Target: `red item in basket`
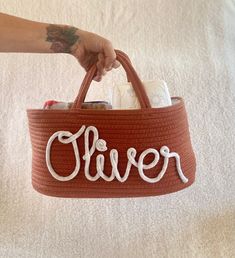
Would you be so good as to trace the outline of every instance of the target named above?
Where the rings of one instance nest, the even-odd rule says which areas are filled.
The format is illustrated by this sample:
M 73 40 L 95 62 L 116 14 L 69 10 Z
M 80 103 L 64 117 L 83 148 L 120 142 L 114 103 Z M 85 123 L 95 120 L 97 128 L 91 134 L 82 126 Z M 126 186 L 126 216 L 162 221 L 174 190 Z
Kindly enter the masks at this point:
M 55 104 L 60 103 L 57 101 L 53 100 L 49 100 L 45 102 L 43 108 L 43 109 L 47 109 L 54 105 Z

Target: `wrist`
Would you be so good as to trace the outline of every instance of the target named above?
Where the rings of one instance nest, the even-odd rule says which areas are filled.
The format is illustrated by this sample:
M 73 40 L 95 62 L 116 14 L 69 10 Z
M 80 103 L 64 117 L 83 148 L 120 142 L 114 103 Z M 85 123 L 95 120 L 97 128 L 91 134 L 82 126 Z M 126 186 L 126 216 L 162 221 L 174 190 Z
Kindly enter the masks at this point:
M 67 25 L 62 25 L 48 24 L 46 28 L 47 33 L 46 37 L 46 41 L 51 42 L 50 49 L 52 52 L 59 53 L 64 53 L 73 54 L 74 49 L 80 44 L 81 36 L 83 31 L 73 26 Z

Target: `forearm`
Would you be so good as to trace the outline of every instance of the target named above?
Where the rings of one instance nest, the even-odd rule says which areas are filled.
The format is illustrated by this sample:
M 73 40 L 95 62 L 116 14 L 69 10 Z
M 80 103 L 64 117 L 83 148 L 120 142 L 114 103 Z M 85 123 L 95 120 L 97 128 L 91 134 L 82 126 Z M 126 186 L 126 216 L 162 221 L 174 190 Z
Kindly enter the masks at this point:
M 0 13 L 0 52 L 13 52 L 36 53 L 71 53 L 73 48 L 80 40 L 80 32 L 83 32 L 77 28 L 71 26 L 61 25 L 57 25 L 45 23 L 36 22 L 5 14 Z

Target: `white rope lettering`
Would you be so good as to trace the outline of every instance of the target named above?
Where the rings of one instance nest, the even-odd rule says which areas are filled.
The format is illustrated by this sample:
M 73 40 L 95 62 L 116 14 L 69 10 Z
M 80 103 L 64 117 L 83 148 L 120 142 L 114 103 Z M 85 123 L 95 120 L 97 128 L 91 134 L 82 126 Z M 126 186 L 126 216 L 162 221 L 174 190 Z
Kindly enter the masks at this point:
M 160 149 L 160 153 L 164 158 L 164 163 L 161 171 L 155 178 L 151 178 L 145 175 L 144 170 L 150 169 L 157 165 L 160 158 L 159 152 L 153 148 L 149 148 L 143 151 L 139 157 L 138 161 L 136 161 L 136 156 L 137 152 L 135 148 L 131 147 L 127 149 L 127 160 L 128 160 L 125 173 L 122 178 L 118 170 L 118 152 L 115 148 L 110 150 L 110 159 L 112 167 L 112 173 L 108 177 L 104 171 L 104 166 L 105 158 L 103 154 L 98 154 L 96 158 L 96 168 L 97 172 L 93 177 L 90 173 L 90 166 L 91 158 L 95 151 L 103 152 L 107 151 L 107 142 L 103 139 L 99 139 L 99 134 L 97 128 L 93 126 L 87 126 L 83 125 L 77 133 L 73 134 L 68 131 L 58 131 L 53 134 L 49 139 L 46 148 L 46 161 L 47 167 L 51 175 L 56 179 L 60 181 L 67 181 L 71 180 L 77 176 L 79 172 L 80 168 L 80 156 L 78 147 L 77 143 L 77 139 L 84 133 L 85 154 L 82 157 L 85 162 L 85 177 L 91 181 L 95 181 L 101 178 L 109 182 L 116 178 L 119 182 L 125 182 L 128 178 L 132 165 L 138 168 L 139 176 L 145 181 L 149 183 L 155 183 L 160 181 L 163 177 L 166 172 L 168 166 L 169 158 L 175 157 L 178 174 L 183 183 L 187 183 L 188 179 L 184 175 L 180 163 L 180 158 L 179 154 L 175 152 L 171 152 L 167 146 L 162 146 Z M 51 146 L 53 142 L 58 136 L 58 141 L 64 144 L 72 143 L 75 157 L 76 161 L 76 165 L 74 171 L 68 176 L 61 176 L 53 169 L 50 158 L 51 150 Z M 146 156 L 150 153 L 154 155 L 154 160 L 148 164 L 144 164 L 144 160 Z M 89 136 L 91 131 L 93 134 L 93 141 L 91 146 L 89 146 Z M 62 138 L 64 137 L 69 137 L 66 139 Z

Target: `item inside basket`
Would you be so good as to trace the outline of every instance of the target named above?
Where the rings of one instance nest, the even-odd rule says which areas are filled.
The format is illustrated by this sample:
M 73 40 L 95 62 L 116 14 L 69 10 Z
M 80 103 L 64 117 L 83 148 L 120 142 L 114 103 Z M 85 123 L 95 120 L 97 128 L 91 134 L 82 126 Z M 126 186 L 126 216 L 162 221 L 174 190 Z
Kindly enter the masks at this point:
M 113 89 L 112 99 L 112 103 L 102 100 L 89 101 L 85 101 L 82 105 L 82 109 L 139 109 L 140 105 L 137 97 L 131 83 L 127 82 L 119 85 L 115 85 Z M 144 86 L 152 107 L 154 108 L 159 107 L 163 107 L 172 105 L 171 98 L 166 82 L 163 80 L 157 79 L 155 80 L 143 81 Z M 50 100 L 46 101 L 43 107 L 45 109 L 70 109 L 73 103 L 74 102 L 66 102 L 60 101 Z
M 112 109 L 112 105 L 109 102 L 105 101 L 88 101 L 82 103 L 82 109 L 102 109 L 100 110 L 108 109 Z M 70 109 L 73 103 L 74 102 L 66 102 L 51 100 L 45 102 L 43 109 Z

